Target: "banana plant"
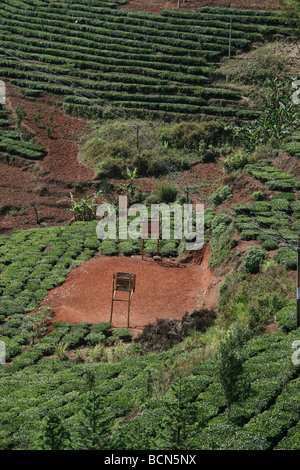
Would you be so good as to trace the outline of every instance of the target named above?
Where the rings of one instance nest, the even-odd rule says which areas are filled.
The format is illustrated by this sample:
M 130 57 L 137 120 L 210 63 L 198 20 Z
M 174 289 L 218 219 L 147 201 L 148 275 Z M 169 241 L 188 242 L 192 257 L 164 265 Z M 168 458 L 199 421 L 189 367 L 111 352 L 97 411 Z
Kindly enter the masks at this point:
M 131 171 L 128 167 L 124 176 L 129 180 L 129 182 L 125 184 L 121 183 L 119 183 L 119 186 L 122 191 L 122 192 L 126 193 L 130 196 L 132 196 L 134 193 L 136 189 L 134 182 L 135 179 L 137 174 L 137 167 L 136 167 Z
M 71 204 L 69 211 L 73 212 L 76 221 L 90 221 L 96 219 L 96 213 L 98 204 L 97 201 L 99 195 L 102 191 L 98 191 L 91 195 L 90 196 L 86 195 L 83 199 L 75 200 L 72 193 L 70 193 L 70 197 L 68 198 Z

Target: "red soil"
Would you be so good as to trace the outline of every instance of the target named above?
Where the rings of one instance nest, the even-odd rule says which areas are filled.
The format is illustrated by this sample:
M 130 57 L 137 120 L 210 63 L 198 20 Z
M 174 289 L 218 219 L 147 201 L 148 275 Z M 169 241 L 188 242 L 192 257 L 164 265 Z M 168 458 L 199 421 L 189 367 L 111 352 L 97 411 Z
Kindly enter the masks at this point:
M 7 84 L 7 107 L 13 113 L 17 106 L 21 105 L 25 108 L 27 115 L 23 122 L 24 126 L 38 138 L 38 142 L 44 145 L 47 151 L 47 156 L 41 161 L 36 162 L 31 165 L 24 161 L 18 162 L 13 167 L 0 162 L 0 206 L 8 206 L 9 209 L 5 215 L 0 216 L 0 235 L 8 235 L 15 230 L 39 227 L 32 204 L 35 204 L 40 221 L 47 225 L 53 225 L 68 224 L 72 218 L 72 214 L 66 210 L 71 207 L 67 199 L 71 191 L 75 199 L 81 198 L 84 194 L 94 192 L 94 172 L 79 161 L 77 157 L 83 136 L 89 131 L 89 122 L 84 120 L 65 115 L 58 99 L 52 96 L 44 96 L 38 99 L 24 98 L 18 89 Z M 207 199 L 208 195 L 219 185 L 222 178 L 222 170 L 220 164 L 216 163 L 196 164 L 191 170 L 180 173 L 175 179 L 169 176 L 164 179 L 174 182 L 183 190 L 185 186 L 201 184 L 203 187 L 190 191 L 190 197 L 194 202 Z M 157 181 L 152 178 L 139 178 L 136 183 L 141 190 L 150 192 L 155 189 Z M 51 136 L 47 135 L 47 128 L 55 126 Z M 41 117 L 35 125 L 34 118 L 38 112 Z M 82 191 L 77 187 L 81 185 L 86 185 Z M 49 119 L 51 114 L 54 118 L 52 124 Z M 111 180 L 113 184 L 118 182 Z M 76 182 L 77 188 L 73 187 Z
M 70 272 L 65 283 L 49 292 L 43 302 L 44 305 L 51 305 L 55 312 L 53 321 L 82 322 L 95 322 L 108 321 L 110 317 L 113 273 L 119 271 L 137 273 L 136 289 L 132 299 L 130 319 L 130 327 L 138 329 L 158 318 L 181 318 L 186 311 L 190 312 L 201 307 L 212 308 L 216 307 L 221 276 L 217 277 L 209 267 L 209 247 L 205 247 L 201 252 L 194 253 L 186 263 L 186 268 L 173 268 L 158 265 L 155 261 L 147 259 L 118 257 L 98 257 L 84 263 Z M 21 212 L 0 216 L 0 234 L 8 234 L 17 229 L 34 227 L 38 226 L 31 204 L 35 204 L 40 218 L 48 225 L 67 224 L 73 216 L 65 210 L 70 205 L 61 201 L 72 191 L 74 197 L 83 195 L 73 189 L 70 183 L 90 183 L 94 178 L 93 172 L 77 160 L 80 138 L 86 131 L 88 122 L 67 116 L 56 105 L 57 99 L 49 96 L 39 99 L 25 99 L 17 89 L 7 84 L 8 107 L 13 111 L 17 105 L 23 105 L 27 113 L 24 125 L 38 136 L 38 140 L 46 147 L 48 153 L 46 158 L 36 164 L 34 168 L 24 165 L 19 167 L 0 164 L 0 206 L 7 205 Z M 205 199 L 221 182 L 223 174 L 220 164 L 216 163 L 194 165 L 191 171 L 178 175 L 181 186 L 194 185 L 200 182 L 207 183 L 190 197 L 195 201 Z M 223 6 L 235 8 L 248 8 L 271 9 L 275 7 L 276 1 L 266 0 L 254 2 L 238 0 L 227 1 L 217 0 L 206 1 L 186 0 L 184 8 L 194 9 L 203 6 Z M 177 0 L 166 2 L 131 1 L 123 8 L 132 8 L 155 12 L 177 7 Z M 127 302 L 116 302 L 112 319 L 115 327 L 127 326 Z M 154 189 L 153 180 L 139 179 L 138 183 L 141 189 Z M 47 134 L 47 129 L 50 125 L 49 116 L 54 115 L 54 132 L 50 138 Z M 41 116 L 36 126 L 34 122 L 34 116 L 39 112 Z
M 12 113 L 19 104 L 25 108 L 27 115 L 22 124 L 38 138 L 38 142 L 45 146 L 48 155 L 43 160 L 31 165 L 25 162 L 20 162 L 15 166 L 9 166 L 0 162 L 0 206 L 8 206 L 14 210 L 0 217 L 0 234 L 10 234 L 13 230 L 38 227 L 36 216 L 31 204 L 35 204 L 39 218 L 47 225 L 67 224 L 73 216 L 65 210 L 70 206 L 66 198 L 71 191 L 76 198 L 80 193 L 74 189 L 73 183 L 87 183 L 94 178 L 94 172 L 82 164 L 77 159 L 78 150 L 80 143 L 80 138 L 87 128 L 87 122 L 79 119 L 66 116 L 61 108 L 57 106 L 58 101 L 53 97 L 47 96 L 37 99 L 24 98 L 18 89 L 7 84 L 7 107 Z M 51 126 L 55 126 L 51 136 L 47 136 L 47 129 Z M 34 121 L 34 117 L 37 113 L 41 115 L 36 125 Z M 48 119 L 52 114 L 54 118 L 52 122 Z
M 159 318 L 181 318 L 186 311 L 190 312 L 201 307 L 214 308 L 216 298 L 212 295 L 205 301 L 212 285 L 213 275 L 212 270 L 208 267 L 209 249 L 205 248 L 202 253 L 200 266 L 197 260 L 182 267 L 166 267 L 149 258 L 143 260 L 139 257 L 98 257 L 84 263 L 70 272 L 65 283 L 51 291 L 43 301 L 43 305 L 51 305 L 55 313 L 53 321 L 80 322 L 89 322 L 96 323 L 110 320 L 113 272 L 130 272 L 136 274 L 136 289 L 132 297 L 130 313 L 130 327 L 139 329 Z M 114 302 L 112 323 L 116 327 L 127 327 L 127 316 L 128 302 Z M 118 292 L 116 298 L 128 298 L 126 293 Z

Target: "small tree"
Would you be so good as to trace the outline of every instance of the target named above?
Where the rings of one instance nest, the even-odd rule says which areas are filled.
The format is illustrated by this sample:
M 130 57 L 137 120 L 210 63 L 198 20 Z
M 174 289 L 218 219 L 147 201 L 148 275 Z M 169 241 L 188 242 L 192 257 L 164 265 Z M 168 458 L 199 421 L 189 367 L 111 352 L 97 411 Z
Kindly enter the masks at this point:
M 53 310 L 51 306 L 41 306 L 36 314 L 28 315 L 26 320 L 30 326 L 29 330 L 30 332 L 29 336 L 31 341 L 32 346 L 44 333 L 46 333 L 50 325 L 51 319 L 53 314 Z
M 242 352 L 242 346 L 251 337 L 251 331 L 247 328 L 243 328 L 241 325 L 237 324 L 230 328 L 222 340 L 220 340 L 217 353 L 217 375 L 223 391 L 227 412 L 227 422 L 230 422 L 231 414 L 232 404 L 243 399 L 249 390 L 250 387 L 247 378 L 244 373 L 244 360 Z
M 21 105 L 18 105 L 15 110 L 16 120 L 16 125 L 19 132 L 21 138 L 21 129 L 22 123 L 25 118 L 27 115 L 25 108 Z
M 87 196 L 87 195 L 82 199 L 75 201 L 72 193 L 70 193 L 70 197 L 68 198 L 71 204 L 71 209 L 68 210 L 72 212 L 76 221 L 90 221 L 96 219 L 96 213 L 98 204 L 97 199 L 101 191 L 96 191 L 93 195 Z
M 159 449 L 163 448 L 167 450 L 184 450 L 189 448 L 191 440 L 199 430 L 196 421 L 197 408 L 195 403 L 191 399 L 189 391 L 183 385 L 182 378 L 179 377 L 178 383 L 174 383 L 173 387 L 175 394 L 172 401 L 166 404 L 166 412 L 163 418 L 161 427 L 158 432 L 156 443 Z
M 131 197 L 133 196 L 136 190 L 136 188 L 134 182 L 136 178 L 137 174 L 137 167 L 135 167 L 132 171 L 128 168 L 126 169 L 126 173 L 124 176 L 129 180 L 126 184 L 120 183 L 119 186 L 122 191 L 122 192 L 127 193 L 128 196 Z
M 87 397 L 83 404 L 80 417 L 78 423 L 77 440 L 79 449 L 90 450 L 103 450 L 109 448 L 111 428 L 113 418 L 109 416 L 105 415 L 104 404 L 104 400 L 102 396 L 95 391 L 95 375 L 91 372 L 87 372 L 87 381 L 89 388 L 89 392 Z
M 46 418 L 44 425 L 43 430 L 42 446 L 43 450 L 64 450 L 68 448 L 70 437 L 69 432 L 65 428 L 60 417 L 53 413 L 49 413 L 49 414 Z

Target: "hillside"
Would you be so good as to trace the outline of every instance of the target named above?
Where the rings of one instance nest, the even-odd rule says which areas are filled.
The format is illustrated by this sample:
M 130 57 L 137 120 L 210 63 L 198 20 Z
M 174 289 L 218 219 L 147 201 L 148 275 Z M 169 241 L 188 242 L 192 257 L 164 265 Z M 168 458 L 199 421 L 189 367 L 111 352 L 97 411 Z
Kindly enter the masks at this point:
M 277 1 L 189 1 L 147 2 L 135 0 L 83 1 L 2 0 L 0 15 L 0 79 L 5 83 L 5 101 L 0 110 L 0 450 L 101 450 L 146 455 L 151 450 L 176 452 L 212 450 L 300 450 L 299 321 L 296 308 L 297 254 L 300 232 L 300 115 L 296 82 L 299 78 L 299 39 L 296 19 L 280 13 Z M 169 238 L 160 225 L 160 239 L 134 237 L 130 231 L 136 228 L 135 204 L 149 212 L 156 204 L 180 210 L 189 202 L 193 209 L 188 219 L 196 233 L 199 204 L 204 209 L 203 244 L 198 250 L 187 249 L 188 233 L 177 235 L 186 213 L 169 213 Z M 130 308 L 112 307 L 114 273 L 134 273 L 136 277 Z M 96 207 L 104 203 L 110 205 L 105 214 L 116 215 L 116 235 L 110 239 L 99 235 L 102 218 Z M 128 197 L 125 225 L 118 197 Z
M 280 10 L 280 3 L 276 0 L 262 0 L 258 1 L 250 0 L 182 0 L 179 3 L 178 0 L 161 1 L 163 0 L 153 0 L 150 2 L 143 0 L 131 0 L 123 5 L 122 8 L 154 13 L 159 13 L 165 10 L 174 9 L 179 7 L 183 10 L 196 12 L 199 8 L 207 6 L 212 7 L 228 8 L 250 10 Z

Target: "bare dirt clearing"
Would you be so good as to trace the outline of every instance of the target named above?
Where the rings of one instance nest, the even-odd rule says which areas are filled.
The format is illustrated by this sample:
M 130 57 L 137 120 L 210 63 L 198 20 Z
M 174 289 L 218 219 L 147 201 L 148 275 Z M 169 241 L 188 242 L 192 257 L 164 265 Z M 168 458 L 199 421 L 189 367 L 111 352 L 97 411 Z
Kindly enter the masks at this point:
M 180 319 L 186 311 L 191 312 L 204 306 L 211 309 L 214 305 L 214 299 L 208 298 L 207 294 L 212 286 L 213 274 L 208 265 L 209 250 L 205 249 L 203 255 L 201 264 L 187 264 L 183 267 L 168 267 L 159 265 L 156 261 L 149 259 L 118 257 L 98 257 L 85 262 L 70 272 L 65 283 L 49 292 L 48 296 L 43 300 L 43 305 L 51 305 L 55 313 L 53 321 L 63 321 L 75 323 L 82 322 L 98 323 L 110 320 L 112 289 L 112 280 L 114 272 L 128 272 L 136 274 L 136 289 L 132 298 L 130 313 L 130 327 L 139 329 L 151 322 L 155 322 L 157 318 L 175 318 Z M 126 327 L 128 302 L 117 302 L 114 307 L 112 323 L 116 327 Z M 118 298 L 127 298 L 127 293 L 118 293 Z

